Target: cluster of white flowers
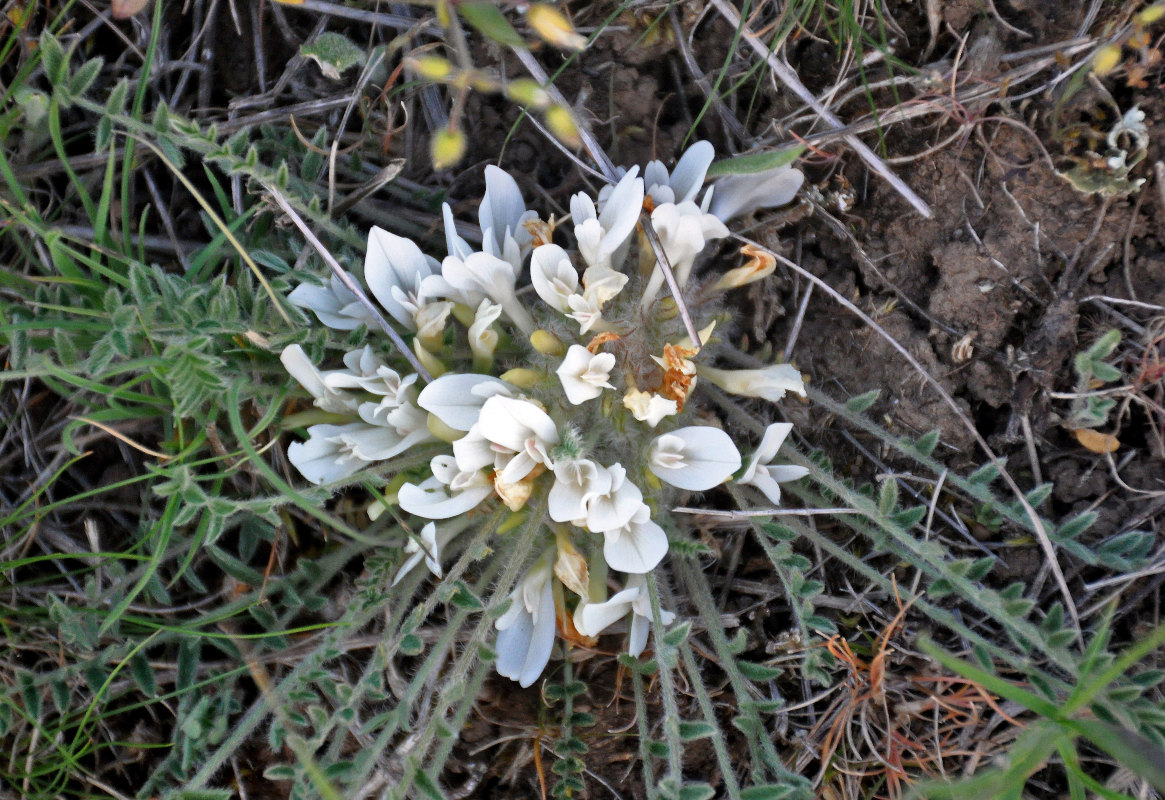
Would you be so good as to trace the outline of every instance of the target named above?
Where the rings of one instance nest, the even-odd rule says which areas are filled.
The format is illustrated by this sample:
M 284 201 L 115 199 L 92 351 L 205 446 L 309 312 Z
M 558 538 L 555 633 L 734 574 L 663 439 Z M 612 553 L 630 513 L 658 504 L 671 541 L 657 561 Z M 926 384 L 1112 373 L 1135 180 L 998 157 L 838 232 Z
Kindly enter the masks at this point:
M 288 458 L 307 479 L 318 484 L 341 482 L 361 469 L 411 453 L 429 457 L 428 469 L 397 489 L 395 501 L 403 511 L 426 521 L 396 579 L 423 562 L 440 578 L 442 551 L 471 516 L 503 504 L 514 512 L 531 509 L 543 516 L 546 549 L 516 587 L 508 610 L 497 622 L 498 672 L 529 687 L 549 661 L 557 633 L 585 643 L 630 614 L 630 653 L 637 655 L 645 649 L 651 612 L 645 576 L 659 565 L 669 548 L 666 510 L 676 490 L 703 493 L 734 478 L 778 503 L 781 483 L 804 476 L 802 467 L 770 464 L 791 426 L 773 423 L 746 465 L 732 436 L 706 419 L 698 424 L 688 400 L 700 380 L 739 395 L 777 401 L 788 391 L 805 395 L 801 375 L 787 363 L 756 370 L 719 370 L 695 359 L 710 339 L 715 320 L 701 331 L 699 344 L 685 334 L 674 301 L 657 298 L 664 277 L 638 222 L 646 209 L 681 288 L 688 296 L 694 263 L 709 242 L 726 237 L 729 217 L 790 201 L 803 180 L 794 168 L 721 180 L 695 202 L 714 154 L 710 144 L 701 141 L 688 150 L 671 173 L 659 161 L 627 170 L 595 199 L 579 192 L 569 202 L 573 249 L 552 241 L 561 222 L 528 211 L 514 179 L 496 166 L 485 168 L 486 191 L 478 213 L 483 245 L 477 252 L 457 234 L 449 205 L 444 206 L 447 256 L 439 263 L 407 239 L 373 227 L 362 274 L 371 295 L 410 338 L 415 358 L 434 378 L 427 384 L 390 366 L 404 363 L 391 349 L 369 345 L 343 356 L 344 369 L 320 371 L 297 344 L 282 351 L 283 365 L 314 399 L 322 421 L 307 428 L 308 440 L 289 445 Z M 366 309 L 338 278 L 326 287 L 302 285 L 290 294 L 292 304 L 311 310 L 325 326 L 348 331 L 371 322 Z M 772 273 L 773 257 L 744 247 L 745 265 L 718 275 L 691 292 L 697 314 L 716 310 L 711 298 Z M 608 569 L 624 574 L 623 588 L 608 598 Z M 534 299 L 517 288 L 527 264 Z

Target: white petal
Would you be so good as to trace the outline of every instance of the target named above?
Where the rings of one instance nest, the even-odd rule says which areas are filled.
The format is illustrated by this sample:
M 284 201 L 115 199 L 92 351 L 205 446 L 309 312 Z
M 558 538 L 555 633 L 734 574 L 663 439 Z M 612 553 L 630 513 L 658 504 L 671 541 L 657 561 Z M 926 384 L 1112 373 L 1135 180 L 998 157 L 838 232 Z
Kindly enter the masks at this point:
M 413 569 L 425 558 L 425 553 L 418 549 L 402 564 L 393 580 L 392 586 L 396 586 Z
M 280 356 L 281 363 L 290 375 L 315 398 L 322 398 L 329 392 L 322 374 L 306 355 L 301 346 L 296 344 L 285 347 Z
M 710 212 L 724 222 L 760 208 L 777 207 L 791 201 L 803 183 L 804 177 L 801 172 L 786 165 L 763 173 L 727 176 L 715 182 L 715 192 L 710 205 Z
M 342 430 L 343 426 L 321 424 L 312 426 L 308 429 L 309 439 L 304 442 L 295 442 L 289 445 L 287 451 L 288 459 L 306 479 L 317 485 L 334 482 L 352 475 L 369 463 L 349 457 L 334 440 Z
M 626 526 L 643 505 L 642 494 L 639 488 L 625 478 L 625 470 L 618 463 L 608 468 L 612 475 L 613 491 L 592 498 L 588 506 L 588 511 L 586 519 L 586 527 L 594 533 L 612 531 Z
M 663 481 L 678 488 L 690 491 L 705 491 L 723 483 L 741 467 L 741 456 L 731 438 L 722 430 L 708 426 L 693 426 L 678 429 L 666 435 L 680 439 L 684 444 L 682 466 L 670 466 L 673 461 L 654 458 L 657 443 L 666 437 L 658 437 L 652 444 L 652 456 L 649 460 L 649 469 Z
M 655 568 L 667 553 L 668 547 L 667 535 L 660 526 L 650 519 L 650 511 L 646 515 L 638 514 L 631 524 L 623 528 L 605 533 L 604 550 L 604 559 L 612 569 L 631 574 L 644 574 Z
M 404 484 L 398 492 L 398 502 L 401 508 L 407 512 L 427 519 L 436 520 L 446 519 L 461 515 L 473 509 L 494 491 L 490 485 L 470 487 L 450 495 L 440 483 L 434 479 L 429 479 L 419 486 L 414 484 Z
M 573 293 L 567 300 L 571 310 L 567 315 L 580 324 L 580 335 L 584 335 L 602 320 L 601 310 L 593 298 Z
M 588 603 L 581 616 L 584 627 L 580 632 L 587 636 L 598 636 L 601 632 L 626 615 L 631 611 L 632 602 L 639 592 L 636 588 L 622 590 L 604 603 Z
M 573 223 L 576 227 L 583 225 L 586 220 L 597 220 L 597 214 L 593 200 L 583 192 L 579 192 L 571 197 L 570 206 L 570 211 Z
M 453 442 L 453 451 L 458 471 L 473 471 L 482 469 L 488 466 L 493 466 L 498 453 L 494 450 L 489 441 L 482 436 L 480 426 L 474 425 L 466 435 Z
M 483 435 L 486 439 L 516 452 L 525 450 L 527 441 L 532 438 L 546 444 L 557 444 L 559 439 L 555 423 L 542 409 L 528 401 L 499 396 L 488 398 L 482 406 L 478 421 Z
M 476 423 L 482 407 L 492 391 L 509 393 L 509 385 L 497 378 L 488 375 L 449 373 L 436 379 L 422 390 L 417 399 L 417 404 L 454 430 L 467 431 Z
M 443 485 L 450 485 L 462 471 L 455 458 L 447 454 L 440 454 L 431 458 L 430 465 L 430 470 L 434 478 Z
M 713 146 L 709 142 L 701 140 L 695 143 L 688 148 L 677 163 L 671 175 L 670 184 L 675 194 L 675 202 L 692 201 L 701 187 L 715 154 Z
M 583 274 L 584 295 L 588 300 L 592 300 L 600 308 L 620 293 L 629 280 L 628 276 L 603 265 L 596 265 L 588 268 Z
M 574 231 L 579 252 L 587 264 L 593 266 L 604 265 L 602 250 L 604 232 L 600 222 L 595 218 L 585 219 L 581 224 L 576 225 Z
M 509 610 L 497 623 L 499 630 L 496 642 L 498 655 L 495 667 L 500 675 L 515 680 L 519 680 L 528 655 L 533 635 L 533 619 L 515 596 Z M 502 625 L 503 619 L 508 623 L 503 629 Z
M 502 311 L 502 306 L 492 303 L 487 299 L 482 301 L 481 305 L 476 309 L 474 322 L 470 326 L 468 331 L 470 347 L 475 357 L 491 358 L 499 338 L 498 333 L 490 328 L 500 316 Z
M 516 182 L 509 173 L 493 165 L 488 165 L 485 170 L 486 191 L 479 209 L 479 223 L 484 235 L 488 231 L 492 231 L 492 238 L 497 247 L 495 254 L 500 255 L 504 248 L 504 242 L 507 232 L 521 245 L 523 237 L 529 242 L 529 235 L 522 225 L 523 219 L 527 214 L 523 198 Z
M 781 491 L 778 483 L 773 480 L 765 469 L 759 469 L 752 477 L 746 480 L 742 478 L 739 483 L 752 485 L 761 491 L 774 506 L 779 506 L 781 497 Z
M 403 563 L 393 581 L 393 586 L 397 585 L 405 576 L 423 560 L 430 571 L 438 578 L 444 577 L 440 562 L 439 546 L 435 523 L 429 522 L 422 529 L 420 536 L 420 544 L 414 539 L 410 538 L 404 550 L 413 554 Z
M 636 177 L 639 168 L 633 166 L 616 186 L 604 208 L 600 216 L 600 222 L 604 231 L 602 251 L 609 256 L 634 232 L 643 205 L 644 187 L 642 179 Z
M 465 240 L 457 234 L 455 221 L 449 203 L 442 203 L 442 209 L 448 254 L 462 260 L 474 251 Z
M 423 278 L 433 273 L 431 265 L 415 242 L 375 226 L 370 230 L 364 268 L 364 278 L 371 292 L 395 320 L 410 330 L 414 327 L 412 315 L 394 296 L 393 287 L 408 290 L 415 286 L 417 276 Z
M 628 654 L 634 657 L 638 657 L 644 650 L 646 646 L 651 624 L 650 618 L 635 613 L 632 618 L 628 639 Z
M 294 305 L 311 310 L 324 325 L 339 330 L 352 330 L 369 321 L 369 315 L 362 305 L 355 303 L 355 315 L 346 312 L 354 303 L 356 297 L 337 280 L 333 280 L 333 284 L 331 288 L 307 284 L 298 285 L 288 296 L 288 301 Z
M 645 186 L 649 192 L 654 190 L 658 187 L 665 187 L 670 193 L 670 177 L 666 168 L 662 161 L 656 160 L 652 160 L 647 165 L 643 174 L 643 179 Z M 662 201 L 657 198 L 655 202 L 671 202 L 669 201 Z
M 533 615 L 533 633 L 529 647 L 529 651 L 518 680 L 520 685 L 525 688 L 533 684 L 541 674 L 549 660 L 555 639 L 556 625 L 554 602 L 551 581 L 547 579 L 543 584 L 538 608 Z
M 789 364 L 776 364 L 763 369 L 725 370 L 699 365 L 698 372 L 699 376 L 730 393 L 750 397 L 755 397 L 774 402 L 778 401 L 790 390 L 805 397 L 804 381 L 798 370 Z
M 638 390 L 630 390 L 624 396 L 623 405 L 632 412 L 633 416 L 638 420 L 646 422 L 653 428 L 664 418 L 678 413 L 678 403 L 672 399 L 666 399 L 657 394 L 645 392 Z
M 410 441 L 406 443 L 406 437 L 402 436 L 394 429 L 361 423 L 360 427 L 344 426 L 350 428 L 343 435 L 353 454 L 359 458 L 371 462 L 385 460 L 406 450 L 415 442 Z
M 585 346 L 575 344 L 569 348 L 562 362 L 556 371 L 568 400 L 572 404 L 577 405 L 600 396 L 603 388 L 615 388 L 609 381 L 610 372 L 616 361 L 615 355 L 608 353 L 592 354 Z
M 765 463 L 769 462 L 776 454 L 793 427 L 792 423 L 772 423 L 767 428 L 757 451 L 757 457 Z
M 570 309 L 566 299 L 578 288 L 578 275 L 565 250 L 556 244 L 546 244 L 535 248 L 531 257 L 530 270 L 530 279 L 535 291 L 543 301 L 559 312 L 565 313 Z
M 798 480 L 808 475 L 810 470 L 806 467 L 786 464 L 782 465 L 772 465 L 765 468 L 770 478 L 778 483 Z
M 554 468 L 555 482 L 548 495 L 547 508 L 552 520 L 559 522 L 569 522 L 585 517 L 587 504 L 592 496 L 610 491 L 611 477 L 610 472 L 587 459 L 558 461 Z
M 538 463 L 545 463 L 546 457 L 534 458 L 526 449 L 518 452 L 507 462 L 498 475 L 498 479 L 507 484 L 513 484 L 522 480 L 531 473 Z

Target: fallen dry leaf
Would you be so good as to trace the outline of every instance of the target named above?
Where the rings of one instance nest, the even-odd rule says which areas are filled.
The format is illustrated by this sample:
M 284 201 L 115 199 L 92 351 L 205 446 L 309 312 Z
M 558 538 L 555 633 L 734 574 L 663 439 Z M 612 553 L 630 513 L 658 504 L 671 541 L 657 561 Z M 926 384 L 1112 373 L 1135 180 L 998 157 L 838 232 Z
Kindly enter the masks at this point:
M 1102 454 L 1115 452 L 1120 446 L 1119 440 L 1114 436 L 1090 429 L 1077 429 L 1072 432 L 1080 444 L 1091 452 Z

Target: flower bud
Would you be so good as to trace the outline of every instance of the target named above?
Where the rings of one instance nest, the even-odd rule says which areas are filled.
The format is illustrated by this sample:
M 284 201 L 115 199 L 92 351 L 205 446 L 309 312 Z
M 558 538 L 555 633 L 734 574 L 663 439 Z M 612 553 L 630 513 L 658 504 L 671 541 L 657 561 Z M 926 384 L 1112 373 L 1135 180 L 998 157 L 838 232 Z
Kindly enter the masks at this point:
M 584 49 L 586 44 L 586 39 L 577 33 L 565 15 L 551 5 L 543 3 L 536 3 L 531 5 L 527 13 L 527 19 L 530 26 L 539 37 L 551 44 L 564 49 L 580 51 Z
M 544 112 L 544 120 L 556 138 L 569 147 L 574 148 L 581 147 L 582 142 L 575 122 L 569 109 L 561 105 L 553 105 Z
M 430 413 L 427 420 L 427 428 L 431 434 L 439 440 L 451 443 L 465 435 L 465 432 L 457 430 L 449 426 L 434 414 Z
M 544 329 L 539 329 L 530 334 L 530 341 L 535 350 L 542 354 L 559 357 L 563 356 L 566 351 L 566 347 L 562 340 L 554 334 Z
M 407 65 L 421 77 L 433 81 L 444 81 L 450 78 L 454 71 L 452 63 L 442 57 L 433 55 L 426 55 L 420 57 L 407 59 Z
M 527 389 L 531 388 L 542 381 L 543 375 L 538 371 L 526 368 L 514 368 L 501 375 L 500 379 L 518 388 Z
M 434 168 L 439 170 L 446 169 L 455 165 L 463 158 L 467 149 L 467 140 L 465 135 L 462 131 L 455 128 L 444 128 L 434 133 L 431 140 L 431 159 Z
M 514 79 L 505 84 L 505 90 L 510 99 L 519 104 L 539 108 L 543 108 L 549 105 L 550 97 L 546 90 L 538 83 L 530 79 Z
M 414 338 L 413 343 L 413 349 L 418 359 L 425 368 L 435 378 L 439 377 L 449 371 L 445 364 L 423 346 L 420 339 Z

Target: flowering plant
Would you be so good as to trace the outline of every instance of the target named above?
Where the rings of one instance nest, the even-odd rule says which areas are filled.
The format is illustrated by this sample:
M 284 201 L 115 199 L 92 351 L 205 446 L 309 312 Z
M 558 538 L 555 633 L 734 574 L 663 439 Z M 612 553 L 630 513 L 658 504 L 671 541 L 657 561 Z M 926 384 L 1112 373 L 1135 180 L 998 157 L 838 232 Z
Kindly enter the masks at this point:
M 688 150 L 671 173 L 658 160 L 626 171 L 595 198 L 580 192 L 570 199 L 570 220 L 541 219 L 526 207 L 515 180 L 500 168 L 486 167 L 486 191 L 478 212 L 483 246 L 477 251 L 456 233 L 450 206 L 444 205 L 447 256 L 439 263 L 408 239 L 372 228 L 362 276 L 374 299 L 411 340 L 412 353 L 396 354 L 378 342 L 346 354 L 343 368 L 320 371 L 297 344 L 283 350 L 281 361 L 327 416 L 287 449 L 290 462 L 313 484 L 335 483 L 406 453 L 428 454 L 428 468 L 398 486 L 394 500 L 401 510 L 425 521 L 396 580 L 423 562 L 440 579 L 443 549 L 467 526 L 465 520 L 489 506 L 539 514 L 545 534 L 541 553 L 511 594 L 509 608 L 497 622 L 497 671 L 527 687 L 543 672 L 557 635 L 588 642 L 619 620 L 629 618 L 631 654 L 645 650 L 652 615 L 646 579 L 668 553 L 672 494 L 707 491 L 733 479 L 756 487 L 776 503 L 779 483 L 805 475 L 803 467 L 769 465 L 791 425 L 772 424 L 746 468 L 734 438 L 688 402 L 701 380 L 738 395 L 777 401 L 788 391 L 805 395 L 801 375 L 787 363 L 754 370 L 713 369 L 704 354 L 717 322 L 710 298 L 769 275 L 776 264 L 769 254 L 744 248 L 748 263 L 694 287 L 691 268 L 710 242 L 728 236 L 728 217 L 790 200 L 803 180 L 788 166 L 743 182 L 738 176 L 714 185 L 696 202 L 714 152 L 704 141 Z M 300 285 L 289 299 L 335 330 L 355 330 L 373 317 L 338 277 L 327 286 Z M 639 220 L 647 212 L 679 287 L 708 318 L 694 342 L 673 298 L 658 298 L 665 276 Z M 625 575 L 620 588 L 607 598 L 609 570 Z M 533 297 L 517 286 L 527 267 Z M 665 610 L 658 620 L 669 625 L 675 615 Z M 402 354 L 415 366 L 400 372 Z

